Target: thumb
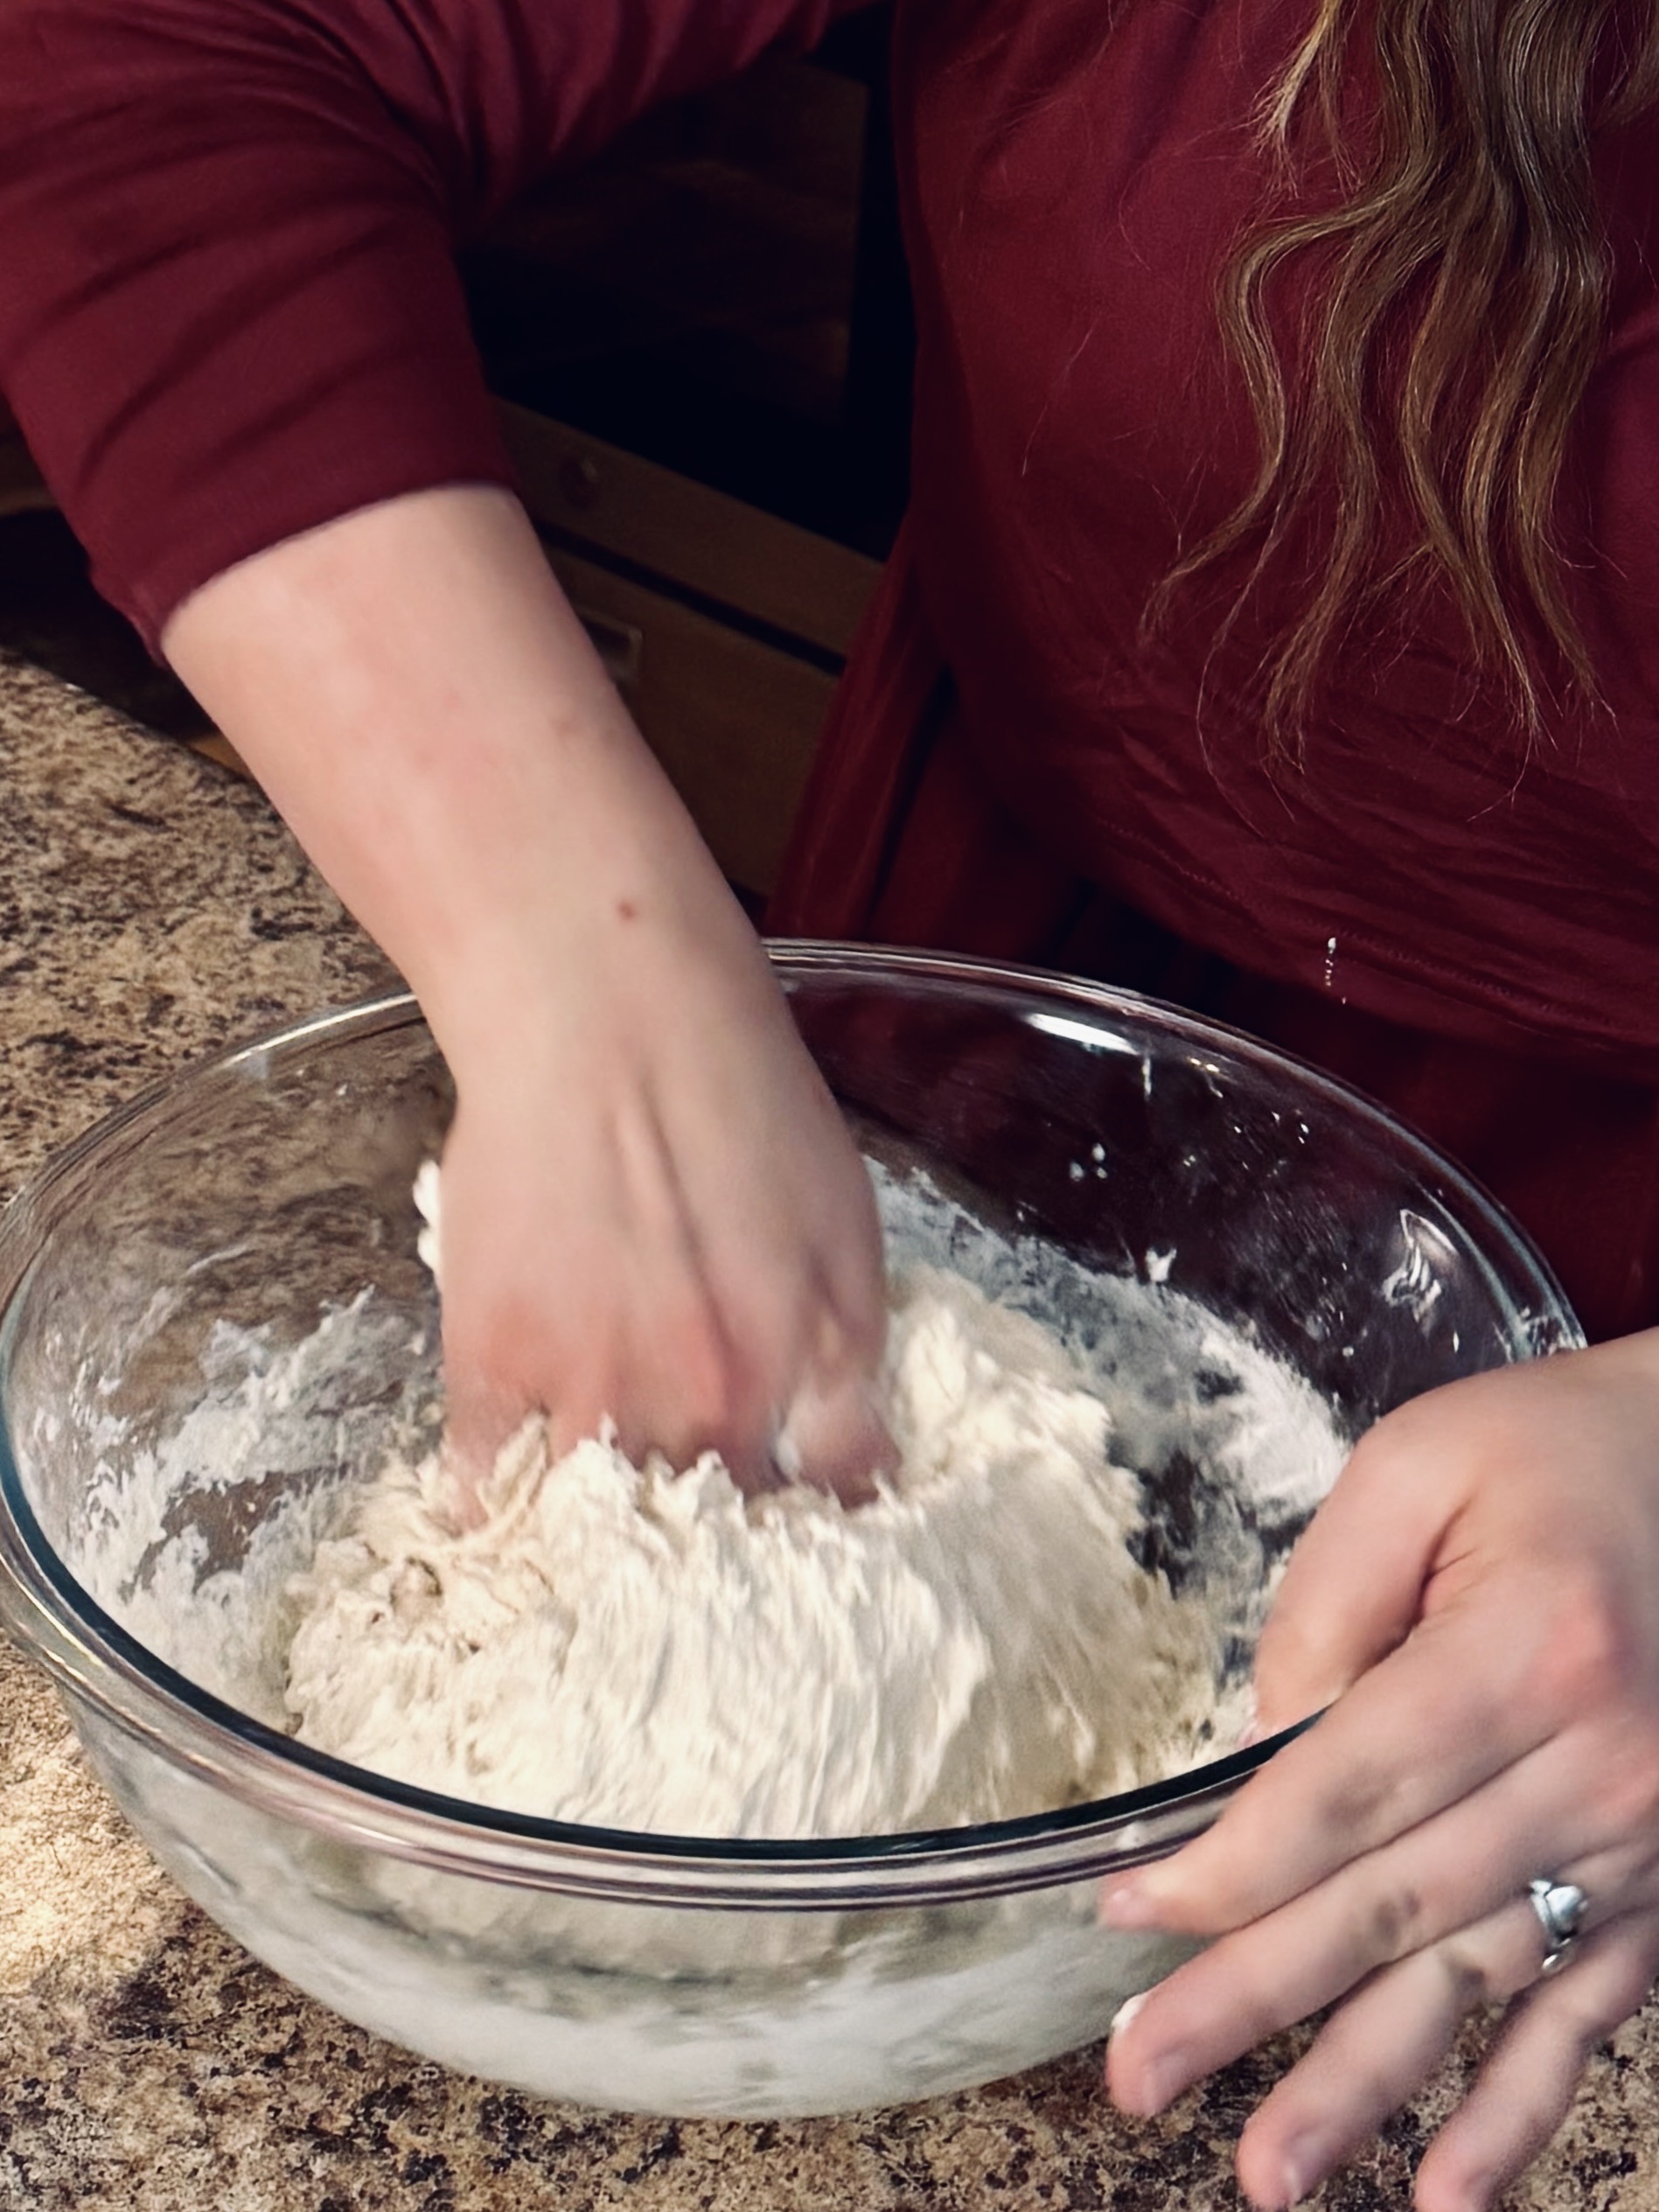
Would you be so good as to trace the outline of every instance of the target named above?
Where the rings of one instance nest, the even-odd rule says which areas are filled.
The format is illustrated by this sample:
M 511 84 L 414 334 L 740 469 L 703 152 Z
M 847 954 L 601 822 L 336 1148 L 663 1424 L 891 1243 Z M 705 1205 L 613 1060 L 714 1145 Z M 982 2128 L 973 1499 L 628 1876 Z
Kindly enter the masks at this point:
M 1447 1525 L 1459 1503 L 1447 1484 L 1435 1484 L 1430 1461 L 1398 1441 L 1385 1421 L 1363 1438 L 1293 1553 L 1259 1643 L 1255 1666 L 1258 1737 L 1272 1734 L 1323 1709 L 1406 1638 L 1420 1617 L 1423 1596 Z

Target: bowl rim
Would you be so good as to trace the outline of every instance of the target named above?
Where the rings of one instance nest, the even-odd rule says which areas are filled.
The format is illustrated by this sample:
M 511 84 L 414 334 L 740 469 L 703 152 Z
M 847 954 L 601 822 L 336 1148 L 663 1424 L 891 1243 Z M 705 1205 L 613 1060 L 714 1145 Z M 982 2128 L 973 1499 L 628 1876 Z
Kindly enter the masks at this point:
M 46 1539 L 28 1502 L 5 1421 L 0 1418 L 0 1619 L 53 1678 L 77 1719 L 89 1712 L 167 1762 L 247 1804 L 333 1839 L 448 1872 L 613 1901 L 737 1909 L 843 1910 L 989 1896 L 1096 1878 L 1164 1854 L 1208 1824 L 1220 1803 L 1318 1716 L 1158 1783 L 1058 1811 L 965 1827 L 798 1841 L 674 1837 L 555 1821 L 484 1807 L 397 1782 L 304 1746 L 198 1687 L 131 1636 L 80 1586 Z M 1365 1094 L 1255 1037 L 1133 991 L 1018 964 L 826 940 L 780 939 L 766 946 L 785 991 L 798 976 L 937 984 L 1042 1001 L 1090 1032 L 1077 1042 L 1120 1052 L 1136 1049 L 1108 1034 L 1114 1017 L 1305 1085 L 1407 1152 L 1447 1211 L 1494 1245 L 1537 1293 L 1516 1321 L 1533 1324 L 1528 1353 L 1581 1345 L 1584 1336 L 1546 1260 L 1502 1206 L 1430 1141 Z M 52 1156 L 0 1215 L 0 1363 L 36 1256 L 30 1232 L 60 1184 L 90 1160 L 141 1134 L 182 1092 L 254 1070 L 277 1053 L 424 1024 L 413 993 L 395 989 L 282 1025 L 198 1060 L 144 1089 Z M 1492 1267 L 1478 1238 L 1474 1256 Z

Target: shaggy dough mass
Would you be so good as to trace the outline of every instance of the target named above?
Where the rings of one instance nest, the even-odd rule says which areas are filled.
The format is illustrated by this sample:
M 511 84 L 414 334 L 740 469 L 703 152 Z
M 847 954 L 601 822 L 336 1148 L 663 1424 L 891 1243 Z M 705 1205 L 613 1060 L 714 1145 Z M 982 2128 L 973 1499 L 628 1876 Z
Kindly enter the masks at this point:
M 1134 1785 L 1191 1762 L 1213 1712 L 1216 1652 L 1209 1617 L 1136 1565 L 1126 1543 L 1140 1522 L 1138 1481 L 1108 1458 L 1108 1417 L 1049 1334 L 951 1274 L 917 1268 L 896 1287 L 889 1350 L 898 1473 L 875 1503 L 853 1511 L 805 1487 L 745 1502 L 713 1455 L 679 1475 L 658 1457 L 637 1469 L 606 1440 L 585 1441 L 553 1463 L 534 1421 L 505 1446 L 487 1483 L 482 1525 L 457 1535 L 443 1523 L 438 1466 L 392 1464 L 363 1498 L 346 1537 L 324 1543 L 294 1592 L 302 1614 L 289 1657 L 288 1702 L 303 1740 L 356 1764 L 431 1790 L 507 1810 L 624 1829 L 705 1837 L 799 1839 L 945 1826 L 1029 1813 Z

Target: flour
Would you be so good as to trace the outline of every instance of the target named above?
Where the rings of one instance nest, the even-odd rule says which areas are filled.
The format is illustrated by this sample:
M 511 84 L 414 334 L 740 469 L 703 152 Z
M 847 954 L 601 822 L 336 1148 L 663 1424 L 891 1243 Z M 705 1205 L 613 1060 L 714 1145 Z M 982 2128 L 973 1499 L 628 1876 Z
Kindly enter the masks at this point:
M 289 1652 L 288 1701 L 303 1740 L 355 1764 L 450 1796 L 558 1820 L 694 1837 L 802 1839 L 940 1827 L 1028 1814 L 1131 1788 L 1192 1763 L 1214 1714 L 1218 1651 L 1209 1611 L 1137 1564 L 1127 1546 L 1142 1522 L 1137 1479 L 1110 1459 L 1108 1416 L 1051 1334 L 952 1274 L 912 1268 L 896 1287 L 889 1365 L 897 1472 L 875 1502 L 855 1511 L 805 1485 L 746 1501 L 714 1455 L 680 1474 L 657 1456 L 638 1469 L 607 1440 L 588 1441 L 551 1464 L 540 1424 L 532 1422 L 505 1448 L 484 1489 L 483 1525 L 458 1534 L 447 1523 L 440 1462 L 391 1464 L 361 1502 L 349 1536 L 324 1543 L 294 1594 L 302 1615 Z

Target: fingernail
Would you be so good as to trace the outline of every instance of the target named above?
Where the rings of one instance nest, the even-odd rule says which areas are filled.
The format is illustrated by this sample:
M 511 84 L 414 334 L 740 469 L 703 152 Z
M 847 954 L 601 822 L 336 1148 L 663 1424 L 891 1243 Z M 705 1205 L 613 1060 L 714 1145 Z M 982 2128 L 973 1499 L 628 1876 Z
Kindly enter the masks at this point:
M 1276 2212 L 1291 2212 L 1310 2194 L 1322 2178 L 1327 2158 L 1322 2145 L 1310 2138 L 1298 2138 L 1286 2148 L 1281 2167 L 1280 2191 L 1276 2200 Z
M 1498 2183 L 1489 2175 L 1476 2173 L 1466 2175 L 1464 2184 L 1467 2203 L 1478 2212 L 1485 2212 L 1485 2208 L 1491 2204 L 1498 2194 Z
M 1143 1881 L 1133 1878 L 1115 1883 L 1105 1891 L 1100 1901 L 1099 1918 L 1103 1925 L 1124 1930 L 1144 1929 L 1156 1924 L 1157 1902 Z
M 1150 1992 L 1143 1992 L 1131 1995 L 1122 2003 L 1114 2013 L 1109 2025 L 1108 2040 L 1115 2038 L 1119 2033 L 1127 2028 L 1144 2008 Z
M 1148 2062 L 1139 2069 L 1139 2086 L 1126 2097 L 1119 2095 L 1116 2099 L 1121 2110 L 1134 2117 L 1151 2118 L 1161 2112 L 1187 2085 L 1183 2055 L 1177 2051 Z

